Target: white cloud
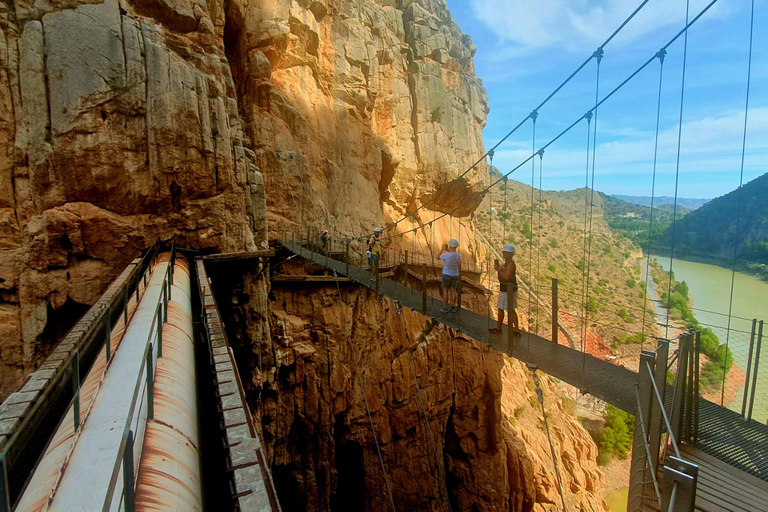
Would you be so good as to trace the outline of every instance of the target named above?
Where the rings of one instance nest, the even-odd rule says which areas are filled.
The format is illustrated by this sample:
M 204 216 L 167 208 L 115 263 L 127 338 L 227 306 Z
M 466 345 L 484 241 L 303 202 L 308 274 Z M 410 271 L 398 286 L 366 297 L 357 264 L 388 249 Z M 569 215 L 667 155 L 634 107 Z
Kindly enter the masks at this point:
M 582 51 L 586 48 L 596 48 L 630 15 L 639 4 L 639 0 L 471 0 L 474 13 L 506 46 L 497 53 L 497 58 L 502 59 L 522 56 L 538 50 L 548 48 L 571 51 Z M 667 0 L 651 0 L 616 37 L 611 44 L 615 46 L 631 42 L 662 28 L 672 25 L 682 28 L 685 20 L 685 2 L 675 2 Z M 708 4 L 709 0 L 691 0 L 690 8 L 691 18 Z M 723 15 L 728 9 L 721 6 L 721 1 L 709 10 L 705 17 Z
M 733 176 L 733 188 L 738 184 L 738 170 L 740 166 L 744 116 L 743 111 L 734 110 L 717 117 L 705 117 L 683 123 L 682 134 L 680 172 L 686 174 L 699 173 L 703 181 L 707 174 L 724 172 Z M 637 133 L 630 137 L 617 137 L 601 132 L 598 125 L 598 143 L 596 161 L 596 180 L 609 176 L 614 176 L 610 181 L 614 183 L 623 179 L 617 176 L 646 176 L 650 188 L 654 145 L 654 133 Z M 749 117 L 745 165 L 747 175 L 765 172 L 768 155 L 768 107 L 750 108 Z M 559 178 L 568 179 L 570 189 L 579 177 L 583 178 L 586 164 L 585 148 L 577 149 L 571 144 L 564 149 L 556 143 L 545 152 L 544 167 L 545 179 Z M 678 128 L 676 124 L 664 129 L 659 135 L 657 174 L 662 180 L 674 175 L 676 169 Z M 507 146 L 496 151 L 494 163 L 503 173 L 508 171 L 530 156 L 530 150 Z M 526 164 L 513 175 L 524 182 L 529 174 L 530 164 Z M 559 188 L 550 182 L 550 187 L 545 184 L 544 188 Z

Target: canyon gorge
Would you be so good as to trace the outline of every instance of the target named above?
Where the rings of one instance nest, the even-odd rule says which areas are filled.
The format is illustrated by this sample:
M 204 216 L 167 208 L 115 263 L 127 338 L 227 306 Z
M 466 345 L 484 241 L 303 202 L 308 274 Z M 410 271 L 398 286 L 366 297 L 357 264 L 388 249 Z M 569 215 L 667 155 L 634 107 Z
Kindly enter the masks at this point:
M 402 231 L 426 224 L 437 214 L 457 210 L 431 228 L 392 242 L 427 255 L 458 232 L 470 261 L 481 262 L 485 254 L 474 238 L 475 215 L 484 198 L 473 195 L 490 181 L 481 134 L 490 108 L 480 79 L 474 75 L 472 40 L 460 31 L 442 0 L 0 0 L 0 387 L 0 399 L 18 387 L 130 260 L 159 243 L 205 252 L 253 251 L 273 245 L 283 229 L 328 228 L 337 236 L 363 234 L 425 207 L 396 227 Z M 396 305 L 362 287 L 317 285 L 303 288 L 271 286 L 267 273 L 230 267 L 218 272 L 217 298 L 224 311 L 253 414 L 259 425 L 284 510 L 380 510 L 388 508 L 387 477 L 399 510 L 471 510 L 546 511 L 560 508 L 554 468 L 530 372 L 519 362 L 409 310 L 398 315 Z M 605 479 L 596 465 L 597 447 L 561 397 L 561 385 L 545 377 L 541 383 L 568 510 L 597 511 L 607 507 L 599 494 Z M 380 463 L 370 424 L 375 425 L 384 464 Z

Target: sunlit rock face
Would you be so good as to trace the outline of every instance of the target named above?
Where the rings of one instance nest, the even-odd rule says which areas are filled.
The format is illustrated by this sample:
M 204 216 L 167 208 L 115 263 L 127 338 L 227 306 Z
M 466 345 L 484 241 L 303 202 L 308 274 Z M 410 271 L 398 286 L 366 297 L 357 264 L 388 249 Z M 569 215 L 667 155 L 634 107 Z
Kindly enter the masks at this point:
M 400 1 L 336 1 L 234 0 L 229 5 L 225 35 L 226 51 L 233 69 L 241 110 L 261 169 L 267 181 L 270 228 L 302 222 L 293 201 L 297 202 L 305 218 L 316 226 L 356 235 L 371 231 L 373 226 L 389 225 L 425 202 L 430 204 L 417 216 L 397 225 L 400 232 L 433 220 L 433 209 L 443 213 L 455 209 L 469 226 L 469 217 L 482 198 L 469 198 L 489 176 L 484 162 L 458 182 L 456 177 L 483 156 L 482 130 L 488 111 L 486 93 L 473 69 L 474 46 L 469 36 L 462 34 L 442 0 Z M 458 232 L 458 219 L 451 228 L 448 218 L 435 229 L 438 240 Z M 426 250 L 426 240 L 421 232 L 418 249 Z
M 22 0 L 0 6 L 0 273 L 0 397 L 8 394 L 40 361 L 58 339 L 129 261 L 157 242 L 175 239 L 178 246 L 232 251 L 253 249 L 266 242 L 263 183 L 239 118 L 235 88 L 223 46 L 223 2 L 173 1 L 34 2 Z
M 397 226 L 400 231 L 429 223 L 435 213 L 456 210 L 457 217 L 439 220 L 433 228 L 390 243 L 422 252 L 432 250 L 463 230 L 462 246 L 471 247 L 471 219 L 478 200 L 470 197 L 488 177 L 484 162 L 460 181 L 455 178 L 483 155 L 482 131 L 488 110 L 485 92 L 472 67 L 473 45 L 452 20 L 444 1 L 151 0 L 53 1 L 19 0 L 0 4 L 0 272 L 0 397 L 8 393 L 38 364 L 74 316 L 86 308 L 129 261 L 158 241 L 176 240 L 178 246 L 226 251 L 253 249 L 265 243 L 268 229 L 305 222 L 357 235 L 394 221 L 428 201 L 428 207 Z

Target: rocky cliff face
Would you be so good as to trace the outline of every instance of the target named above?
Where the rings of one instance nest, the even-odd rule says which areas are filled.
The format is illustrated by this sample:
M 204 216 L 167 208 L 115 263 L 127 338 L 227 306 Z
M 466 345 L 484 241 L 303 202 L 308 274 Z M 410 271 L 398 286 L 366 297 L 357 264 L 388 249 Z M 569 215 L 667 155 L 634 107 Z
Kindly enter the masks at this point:
M 23 374 L 30 371 L 83 310 L 93 302 L 128 261 L 158 241 L 174 240 L 186 247 L 244 250 L 265 239 L 264 227 L 252 222 L 264 213 L 254 210 L 250 193 L 262 185 L 238 117 L 235 88 L 222 44 L 224 19 L 222 2 L 172 1 L 35 2 L 20 0 L 0 3 L 0 190 L 0 248 L 4 257 L 0 258 L 0 396 L 12 389 Z
M 472 69 L 472 41 L 458 30 L 442 0 L 320 1 L 298 0 L 71 0 L 63 1 L 1 0 L 0 5 L 0 191 L 0 374 L 0 397 L 36 366 L 59 336 L 131 258 L 158 241 L 176 240 L 177 245 L 225 251 L 251 249 L 266 240 L 266 228 L 305 222 L 360 234 L 414 209 L 443 186 L 434 209 L 454 208 L 488 175 L 482 164 L 463 181 L 449 181 L 483 153 L 481 133 L 488 107 L 484 91 Z M 437 227 L 438 242 L 460 228 L 445 221 Z M 430 210 L 424 218 L 400 224 L 402 229 L 429 221 Z M 257 199 L 267 189 L 269 215 Z M 474 205 L 469 203 L 460 214 L 469 216 Z
M 249 396 L 257 418 L 261 419 L 264 439 L 284 510 L 386 510 L 391 506 L 371 427 L 373 422 L 389 484 L 398 510 L 453 510 L 541 511 L 560 510 L 560 498 L 539 405 L 530 373 L 518 362 L 406 309 L 399 318 L 394 304 L 361 287 L 341 284 L 341 300 L 335 286 L 316 286 L 309 290 L 287 285 L 271 289 L 271 339 L 266 341 L 250 317 L 257 287 L 249 278 L 241 289 L 235 288 L 234 301 L 224 293 L 218 303 L 238 303 L 229 314 L 231 339 L 264 341 L 240 347 L 241 372 L 251 375 Z M 597 447 L 563 402 L 555 385 L 545 378 L 542 382 L 549 424 L 568 510 L 604 511 L 604 503 L 597 493 L 605 480 L 596 465 Z M 446 474 L 447 498 L 441 475 Z

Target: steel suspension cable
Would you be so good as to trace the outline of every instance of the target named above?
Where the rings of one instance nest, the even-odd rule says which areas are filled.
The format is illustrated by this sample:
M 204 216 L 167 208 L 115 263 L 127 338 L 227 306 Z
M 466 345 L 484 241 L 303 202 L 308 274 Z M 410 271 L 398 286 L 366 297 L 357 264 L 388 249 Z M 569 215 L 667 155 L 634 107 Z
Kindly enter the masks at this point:
M 591 111 L 585 115 L 587 120 L 587 138 L 586 155 L 585 178 L 585 194 L 584 225 L 583 256 L 581 260 L 582 284 L 582 294 L 581 298 L 582 312 L 582 318 L 586 318 L 586 257 L 587 243 L 588 199 L 590 143 L 591 137 L 591 126 L 592 114 Z M 586 322 L 585 320 L 580 328 L 582 352 L 586 352 Z
M 652 188 L 650 208 L 650 219 L 648 237 L 646 250 L 645 283 L 643 309 L 641 343 L 641 351 L 644 345 L 645 331 L 646 312 L 648 301 L 647 293 L 648 291 L 648 283 L 651 278 L 649 269 L 653 232 L 653 222 L 654 218 L 653 213 L 655 194 L 655 188 L 657 164 L 660 117 L 660 109 L 662 94 L 663 72 L 663 67 L 666 50 L 660 49 L 656 56 L 659 60 L 660 64 L 659 73 L 659 82 L 657 100 L 656 125 L 655 134 L 652 180 Z
M 542 199 L 542 183 L 543 161 L 543 150 L 538 153 L 539 157 L 539 190 L 538 213 L 538 227 L 537 252 L 536 279 L 539 284 L 540 282 L 540 258 L 541 239 L 542 223 L 541 211 Z M 537 285 L 536 319 L 536 332 L 538 335 L 539 329 L 539 319 L 540 305 L 538 291 L 538 284 Z
M 539 378 L 536 371 L 538 369 L 534 366 L 532 370 L 533 378 L 538 400 L 540 404 L 547 436 L 556 477 L 556 479 L 563 509 L 563 512 L 566 512 L 566 508 L 560 475 L 553 443 L 550 434 L 546 411 L 544 405 L 543 392 L 540 386 Z
M 592 147 L 592 170 L 590 194 L 589 226 L 587 260 L 586 263 L 586 300 L 587 306 L 585 318 L 585 337 L 586 337 L 588 325 L 589 304 L 591 264 L 592 228 L 594 200 L 594 190 L 596 150 L 596 140 L 598 116 L 598 109 L 595 107 L 594 114 L 593 134 Z M 598 102 L 599 95 L 600 73 L 600 66 L 603 55 L 602 47 L 596 50 L 597 67 L 596 65 L 596 83 L 595 102 Z M 586 351 L 584 351 L 582 359 L 583 365 L 583 372 L 585 372 L 586 366 Z
M 406 348 L 415 384 L 422 413 L 424 418 L 427 431 L 427 439 L 429 447 L 433 450 L 435 460 L 435 464 L 438 475 L 438 487 L 442 483 L 441 490 L 444 494 L 445 499 L 448 506 L 449 512 L 452 511 L 443 465 L 438 462 L 438 453 L 437 446 L 430 424 L 426 410 L 412 355 L 411 351 Z M 406 341 L 408 341 L 408 336 L 407 331 L 402 314 L 402 309 L 398 301 L 396 301 L 397 313 L 400 319 Z
M 671 308 L 671 290 L 675 242 L 675 235 L 677 204 L 678 195 L 679 175 L 681 148 L 682 124 L 684 104 L 685 80 L 687 56 L 688 33 L 686 29 L 684 40 L 684 47 L 682 68 L 681 93 L 678 127 L 677 155 L 676 160 L 675 186 L 672 227 L 672 240 L 670 258 L 669 277 L 667 297 L 668 303 L 666 319 L 665 336 L 669 335 L 669 320 Z M 686 0 L 686 28 L 688 25 L 690 0 Z
M 732 269 L 726 338 L 726 347 L 723 365 L 723 385 L 721 391 L 721 399 L 720 404 L 722 407 L 724 400 L 724 392 L 726 376 L 728 366 L 727 362 L 729 349 L 730 331 L 735 279 L 735 269 L 737 261 L 739 236 L 741 218 L 743 213 L 743 202 L 739 201 L 738 205 L 734 245 L 734 251 L 732 265 Z M 750 24 L 749 47 L 747 77 L 745 100 L 744 121 L 740 169 L 739 190 L 743 185 L 744 168 L 748 115 L 749 99 L 750 91 L 753 37 L 754 15 L 754 0 L 752 0 L 751 5 Z
M 362 392 L 365 406 L 371 429 L 374 439 L 378 456 L 382 470 L 389 499 L 392 510 L 396 512 L 396 508 L 388 476 L 386 470 L 380 446 L 376 432 L 366 394 L 364 383 L 360 369 L 357 355 L 352 338 L 352 330 L 353 322 L 350 318 L 350 331 L 348 337 L 349 346 L 352 352 L 356 373 Z M 336 284 L 339 301 L 343 304 L 343 299 L 340 290 L 339 280 L 335 280 Z M 334 271 L 334 277 L 338 277 L 336 271 Z
M 534 181 L 535 171 L 535 159 L 531 158 L 531 195 L 530 218 L 529 228 L 526 234 L 527 242 L 529 246 L 529 261 L 528 274 L 531 279 L 530 285 L 528 287 L 528 331 L 531 332 L 532 308 L 533 298 L 535 294 L 534 290 L 533 271 L 533 229 L 534 207 L 534 201 L 535 185 Z M 532 154 L 536 154 L 536 120 L 538 115 L 537 111 L 533 111 L 529 116 L 532 120 Z
M 493 309 L 491 306 L 492 293 L 491 270 L 491 255 L 490 238 L 492 234 L 492 188 L 488 188 L 488 195 L 489 204 L 488 217 L 488 235 L 489 235 L 487 251 L 487 261 L 488 283 L 488 304 L 487 327 L 490 331 L 491 318 L 493 314 Z M 493 167 L 493 162 L 494 152 L 492 149 L 489 153 L 491 167 Z

